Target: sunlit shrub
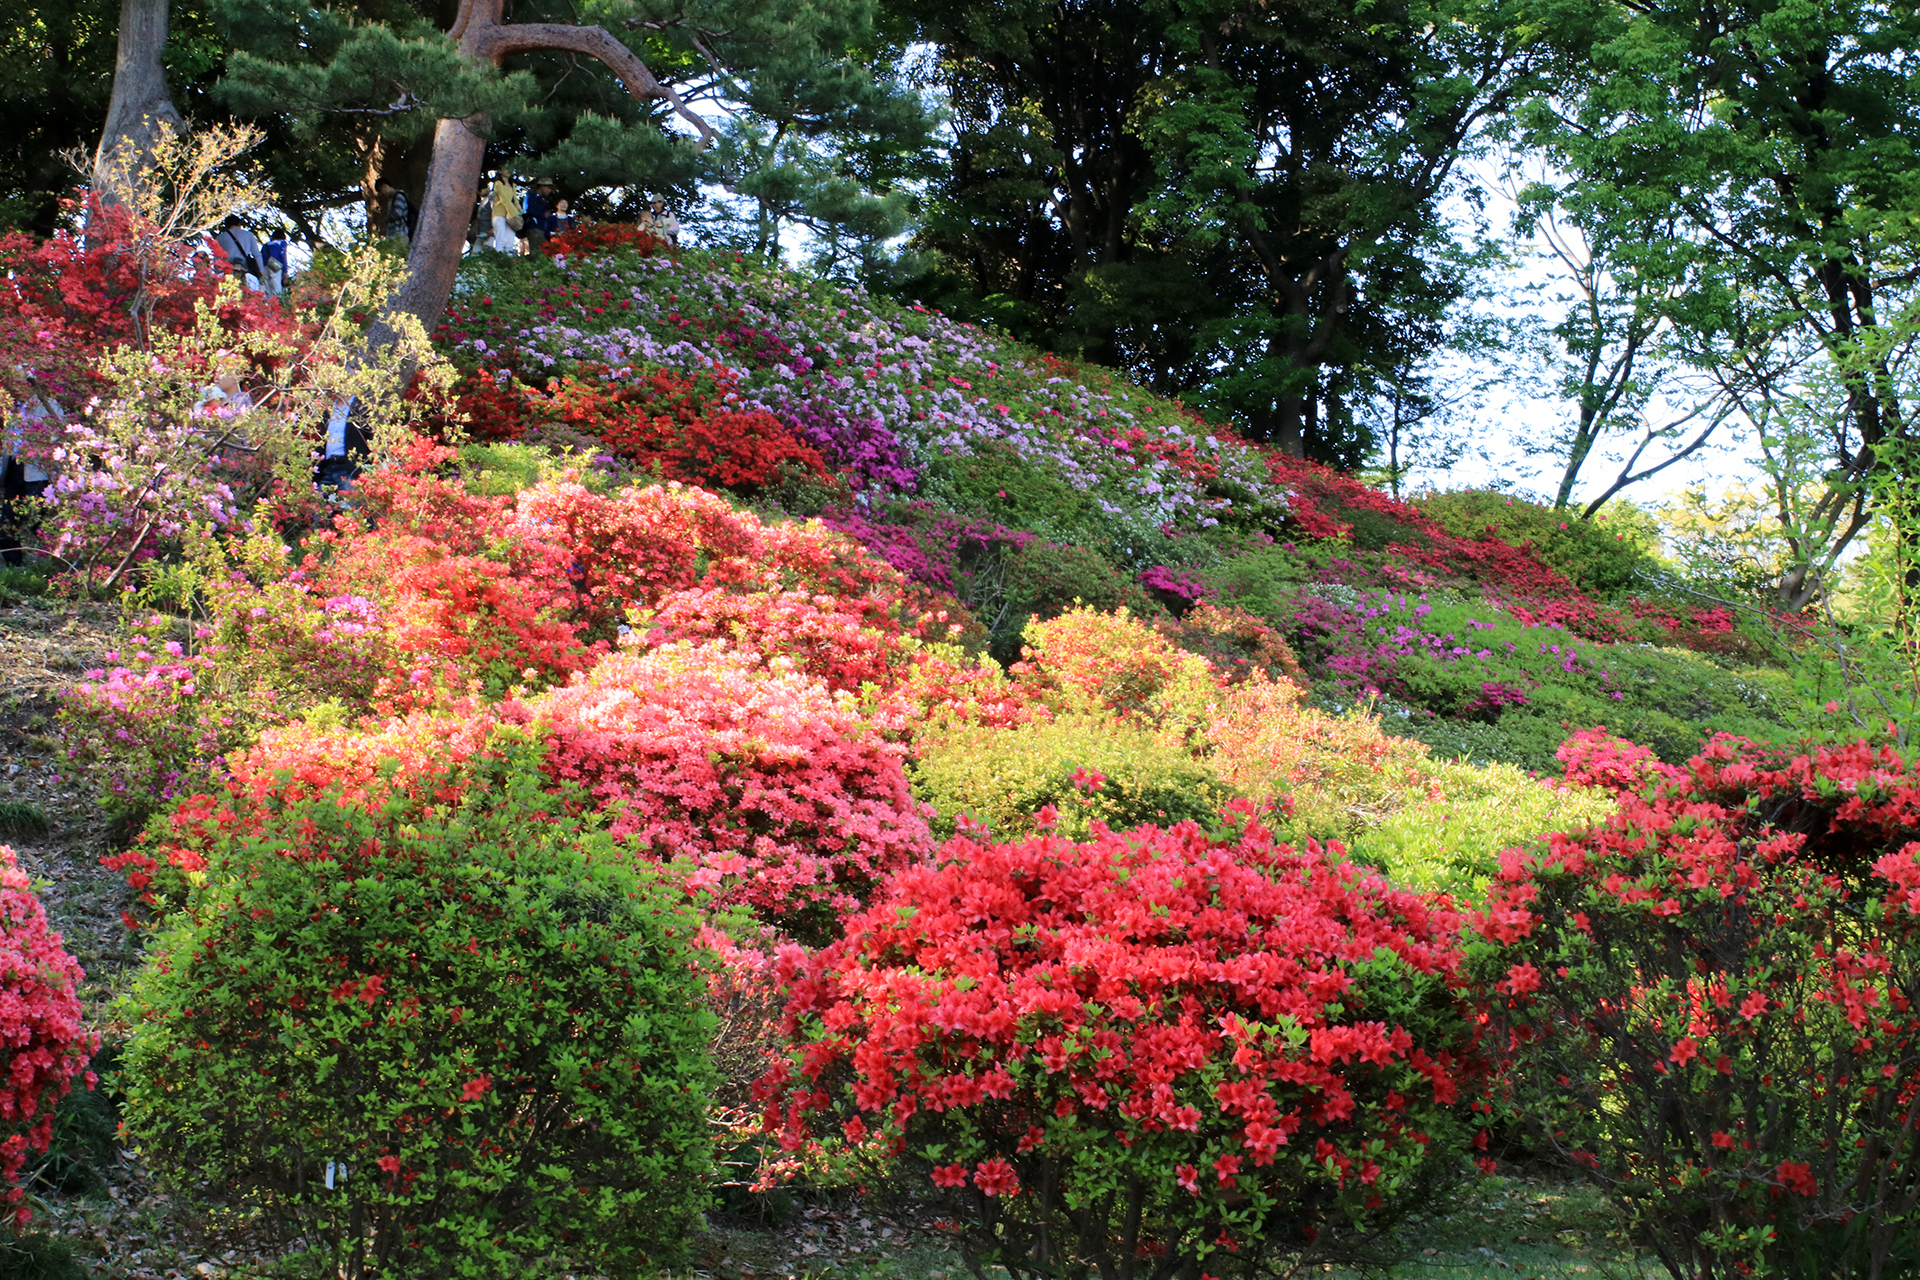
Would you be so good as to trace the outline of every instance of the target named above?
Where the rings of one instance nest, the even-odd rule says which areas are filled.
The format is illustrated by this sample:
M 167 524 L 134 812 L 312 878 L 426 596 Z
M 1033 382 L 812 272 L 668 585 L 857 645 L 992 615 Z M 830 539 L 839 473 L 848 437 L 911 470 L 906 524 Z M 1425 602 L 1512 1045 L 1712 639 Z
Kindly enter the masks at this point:
M 1297 686 L 1273 683 L 1257 675 L 1225 692 L 1206 732 L 1211 760 L 1225 782 L 1239 793 L 1266 803 L 1290 802 L 1291 813 L 1274 821 L 1289 835 L 1350 841 L 1427 790 L 1418 779 L 1428 760 L 1421 744 L 1385 734 L 1377 717 L 1363 709 L 1336 716 L 1301 704 Z
M 200 850 L 208 872 L 155 945 L 122 1010 L 132 1029 L 123 1058 L 127 1129 L 158 1173 L 199 1198 L 245 1206 L 297 1246 L 314 1272 L 353 1278 L 400 1273 L 509 1277 L 551 1256 L 619 1269 L 680 1259 L 704 1201 L 707 1010 L 692 941 L 698 925 L 681 896 L 570 804 L 556 803 L 522 746 L 513 764 L 486 771 L 460 803 L 436 804 L 395 792 L 370 807 L 328 792 L 262 805 L 257 831 L 210 830 Z
M 964 1255 L 975 1269 L 997 1263 L 1020 1275 L 1050 1275 L 1067 1257 L 1113 1275 L 1150 1256 L 1159 1275 L 1254 1274 L 1306 1255 L 1329 1226 L 1382 1225 L 1459 1165 L 1474 1127 L 1473 1016 L 1456 995 L 1459 918 L 1356 867 L 1278 844 L 1243 814 L 1211 835 L 1197 826 L 1105 834 L 1084 845 L 1046 836 L 999 846 L 956 840 L 937 864 L 892 876 L 881 899 L 848 922 L 846 936 L 812 958 L 791 957 L 793 1058 L 764 1081 L 765 1123 L 796 1156 L 831 1150 L 881 1162 L 902 1154 L 940 1189 L 961 1224 Z
M 1407 774 L 1406 803 L 1352 836 L 1350 853 L 1357 859 L 1379 867 L 1397 883 L 1422 888 L 1444 888 L 1463 895 L 1480 892 L 1497 872 L 1501 852 L 1555 831 L 1577 831 L 1602 820 L 1613 810 L 1612 796 L 1605 791 L 1544 780 L 1508 764 L 1476 765 L 1456 760 L 1430 759 Z
M 1055 701 L 1063 708 L 1104 710 L 1131 722 L 1183 735 L 1197 733 L 1208 718 L 1222 682 L 1209 661 L 1184 650 L 1122 608 L 1109 614 L 1084 606 L 1027 626 L 1021 660 L 1012 672 L 1040 698 Z
M 1601 825 L 1508 854 L 1477 923 L 1476 971 L 1493 1002 L 1494 1029 L 1506 1047 L 1512 1106 L 1534 1127 L 1543 1148 L 1604 1187 L 1675 1276 L 1704 1277 L 1782 1269 L 1801 1274 L 1897 1275 L 1920 1250 L 1920 1182 L 1916 1182 L 1914 1011 L 1920 996 L 1920 846 L 1909 838 L 1920 823 L 1920 779 L 1894 750 L 1857 743 L 1802 750 L 1718 738 L 1682 769 L 1661 766 L 1646 752 L 1599 734 L 1568 743 L 1569 773 L 1617 787 L 1617 810 Z
M 1068 838 L 1086 839 L 1097 821 L 1117 830 L 1144 824 L 1169 826 L 1187 819 L 1211 825 L 1233 793 L 1207 761 L 1196 759 L 1183 743 L 1095 710 L 1071 712 L 1002 729 L 979 723 L 929 728 L 918 737 L 912 775 L 916 793 L 936 810 L 935 832 L 943 837 L 965 830 L 983 830 L 1002 840 L 1041 830 L 1056 830 Z

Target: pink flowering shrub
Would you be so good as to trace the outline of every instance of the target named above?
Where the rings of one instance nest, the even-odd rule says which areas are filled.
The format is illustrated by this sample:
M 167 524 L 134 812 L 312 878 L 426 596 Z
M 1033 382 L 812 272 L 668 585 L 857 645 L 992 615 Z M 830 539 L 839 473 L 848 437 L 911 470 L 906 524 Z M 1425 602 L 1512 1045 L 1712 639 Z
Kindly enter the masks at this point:
M 950 1197 L 970 1266 L 1001 1265 L 1020 1278 L 1052 1274 L 1070 1258 L 1105 1275 L 1186 1276 L 1257 1268 L 1305 1250 L 1327 1226 L 1377 1223 L 1459 1162 L 1474 1129 L 1474 1020 L 1459 995 L 1458 915 L 1319 848 L 1291 849 L 1239 812 L 1212 834 L 1193 824 L 1097 835 L 1086 845 L 1044 836 L 1009 845 L 954 840 L 938 863 L 898 871 L 838 940 L 811 957 L 789 952 L 791 1056 L 762 1081 L 766 1125 L 787 1152 L 907 1157 Z
M 1683 1279 L 1781 1272 L 1871 1276 L 1900 1274 L 1920 1243 L 1920 1185 L 1911 1174 L 1920 1155 L 1920 1037 L 1920 840 L 1920 775 L 1893 748 L 1854 743 L 1795 750 L 1719 736 L 1683 768 L 1660 767 L 1632 744 L 1590 733 L 1563 748 L 1569 774 L 1617 789 L 1617 811 L 1601 825 L 1507 854 L 1476 922 L 1475 971 L 1487 994 L 1512 1106 L 1546 1149 L 1608 1191 L 1670 1272 Z
M 100 1043 L 97 1035 L 83 1028 L 79 990 L 85 974 L 63 947 L 61 935 L 50 930 L 45 914 L 11 848 L 0 844 L 0 1176 L 16 1224 L 24 1224 L 30 1215 L 18 1177 L 30 1153 L 50 1148 L 56 1105 L 79 1078 L 89 1090 L 96 1081 L 87 1064 Z
M 637 837 L 641 849 L 660 861 L 687 863 L 690 887 L 712 891 L 719 901 L 744 903 L 766 918 L 807 936 L 826 936 L 839 912 L 855 908 L 882 876 L 920 855 L 927 846 L 927 826 L 902 770 L 903 751 L 864 724 L 852 700 L 779 660 L 769 664 L 718 643 L 611 656 L 580 682 L 505 709 L 508 718 L 540 725 L 548 736 L 547 767 L 555 778 L 581 785 L 609 815 L 613 833 Z
M 89 670 L 64 693 L 60 718 L 63 752 L 70 765 L 88 775 L 103 806 L 117 818 L 136 823 L 180 794 L 199 788 L 225 755 L 277 715 L 276 701 L 269 689 L 246 699 L 236 699 L 214 654 L 205 651 L 191 652 L 171 636 L 170 619 L 153 614 L 133 625 L 121 649 L 106 652 L 107 666 Z

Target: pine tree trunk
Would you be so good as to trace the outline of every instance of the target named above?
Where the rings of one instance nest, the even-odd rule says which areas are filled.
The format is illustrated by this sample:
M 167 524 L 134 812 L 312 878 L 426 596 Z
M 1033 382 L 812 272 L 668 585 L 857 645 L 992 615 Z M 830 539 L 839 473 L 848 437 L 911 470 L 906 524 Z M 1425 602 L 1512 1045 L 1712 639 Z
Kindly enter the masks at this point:
M 417 229 L 409 247 L 407 276 L 394 301 L 392 309 L 417 316 L 430 332 L 447 307 L 479 194 L 486 141 L 483 133 L 491 125 L 487 117 L 478 115 L 462 119 L 441 119 L 436 125 L 424 196 L 418 212 Z M 373 335 L 376 342 L 392 341 L 384 325 Z
M 418 229 L 408 253 L 408 276 L 389 310 L 414 315 L 430 333 L 444 314 L 465 246 L 470 219 L 477 202 L 489 119 L 477 114 L 463 119 L 442 119 L 436 124 L 425 191 L 420 205 Z M 465 56 L 497 66 L 513 54 L 539 50 L 564 51 L 596 59 L 615 72 L 636 101 L 663 100 L 695 128 L 705 146 L 715 138 L 710 126 L 686 108 L 674 91 L 659 84 L 637 56 L 602 27 L 548 23 L 501 23 L 504 0 L 463 0 L 451 34 Z M 382 320 L 369 337 L 382 346 L 395 340 L 391 325 Z
M 162 130 L 184 132 L 184 121 L 172 102 L 161 61 L 168 35 L 168 0 L 122 0 L 116 64 L 107 121 L 94 161 L 91 192 L 104 205 L 125 204 L 145 174 L 154 143 Z

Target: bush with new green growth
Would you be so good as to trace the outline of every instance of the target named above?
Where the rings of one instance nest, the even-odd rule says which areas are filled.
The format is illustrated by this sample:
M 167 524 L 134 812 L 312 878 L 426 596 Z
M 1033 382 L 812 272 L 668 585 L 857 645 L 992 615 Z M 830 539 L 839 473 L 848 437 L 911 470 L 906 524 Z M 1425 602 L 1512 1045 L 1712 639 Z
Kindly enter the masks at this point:
M 911 771 L 915 794 L 935 808 L 934 832 L 943 839 L 953 836 L 966 820 L 985 826 L 995 840 L 1011 840 L 1041 829 L 1038 813 L 1050 804 L 1058 812 L 1058 833 L 1070 839 L 1087 840 L 1096 820 L 1117 831 L 1148 824 L 1168 827 L 1188 818 L 1210 827 L 1233 792 L 1211 767 L 1163 735 L 1098 712 L 1066 712 L 1051 721 L 1001 728 L 964 724 L 930 731 L 918 740 L 921 757 Z
M 1637 576 L 1653 568 L 1658 531 L 1652 519 L 1630 504 L 1614 503 L 1589 520 L 1580 519 L 1577 511 L 1560 510 L 1484 489 L 1430 494 L 1416 501 L 1421 511 L 1452 535 L 1473 540 L 1488 533 L 1515 547 L 1531 545 L 1541 560 L 1583 588 L 1607 596 L 1616 596 L 1633 588 Z
M 1380 868 L 1397 883 L 1417 888 L 1476 893 L 1492 880 L 1502 850 L 1534 841 L 1547 832 L 1580 830 L 1604 819 L 1614 806 L 1612 796 L 1594 790 L 1545 782 L 1509 764 L 1477 765 L 1445 759 L 1427 762 L 1409 802 L 1354 838 L 1349 850 L 1355 859 Z
M 627 1277 L 681 1259 L 705 1202 L 708 1011 L 693 939 L 699 923 L 682 894 L 550 787 L 524 746 L 502 739 L 500 758 L 435 787 L 442 804 L 410 799 L 397 786 L 385 800 L 352 802 L 337 788 L 309 798 L 235 796 L 234 822 L 203 824 L 201 880 L 155 944 L 122 1009 L 132 1029 L 124 1055 L 125 1127 L 149 1162 L 193 1195 L 250 1206 L 295 1243 L 313 1275 L 515 1277 L 541 1272 L 536 1259 Z

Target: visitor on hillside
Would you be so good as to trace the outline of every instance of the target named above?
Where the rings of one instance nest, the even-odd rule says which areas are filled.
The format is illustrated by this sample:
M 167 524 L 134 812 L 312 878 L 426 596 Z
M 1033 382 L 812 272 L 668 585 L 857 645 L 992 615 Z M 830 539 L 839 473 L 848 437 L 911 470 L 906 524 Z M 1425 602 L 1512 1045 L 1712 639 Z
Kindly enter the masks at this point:
M 672 246 L 678 247 L 681 227 L 677 217 L 661 198 L 655 198 L 652 203 L 650 218 L 652 232 Z
M 519 197 L 504 171 L 496 171 L 492 188 L 491 205 L 493 247 L 499 252 L 513 254 L 520 252 L 519 235 L 523 220 L 523 212 Z
M 375 190 L 380 207 L 384 212 L 384 239 L 398 239 L 403 247 L 409 244 L 414 230 L 414 215 L 409 201 L 404 191 L 397 188 L 389 181 L 382 179 Z
M 322 489 L 347 490 L 359 473 L 370 444 L 366 411 L 356 397 L 348 396 L 334 406 L 328 418 L 322 459 L 316 468 L 315 481 Z
M 263 281 L 265 292 L 271 296 L 278 296 L 284 289 L 288 273 L 288 245 L 287 232 L 284 225 L 270 229 L 269 238 L 261 248 L 260 259 L 264 272 Z
M 222 371 L 213 383 L 202 389 L 200 397 L 194 408 L 195 415 L 225 419 L 234 418 L 254 407 L 253 397 L 241 385 L 236 374 L 230 371 Z
M 49 474 L 21 455 L 26 442 L 27 428 L 54 417 L 40 397 L 34 397 L 23 406 L 18 419 L 7 423 L 0 435 L 0 560 L 9 565 L 22 565 L 27 549 L 33 541 L 37 523 L 33 514 L 36 500 L 43 495 L 50 481 Z
M 476 253 L 491 242 L 491 190 L 484 182 L 479 189 L 467 239 L 469 251 Z
M 523 235 L 529 254 L 538 255 L 542 249 L 547 232 L 547 225 L 550 217 L 554 189 L 551 181 L 543 178 L 536 183 L 526 200 Z
M 263 290 L 264 271 L 259 258 L 261 246 L 256 234 L 236 215 L 230 215 L 219 232 L 213 238 L 217 248 L 236 272 L 242 275 L 245 287 L 255 291 Z
M 565 234 L 575 229 L 576 222 L 570 211 L 570 203 L 566 198 L 560 198 L 555 202 L 554 210 L 548 217 L 547 233 L 549 237 Z

